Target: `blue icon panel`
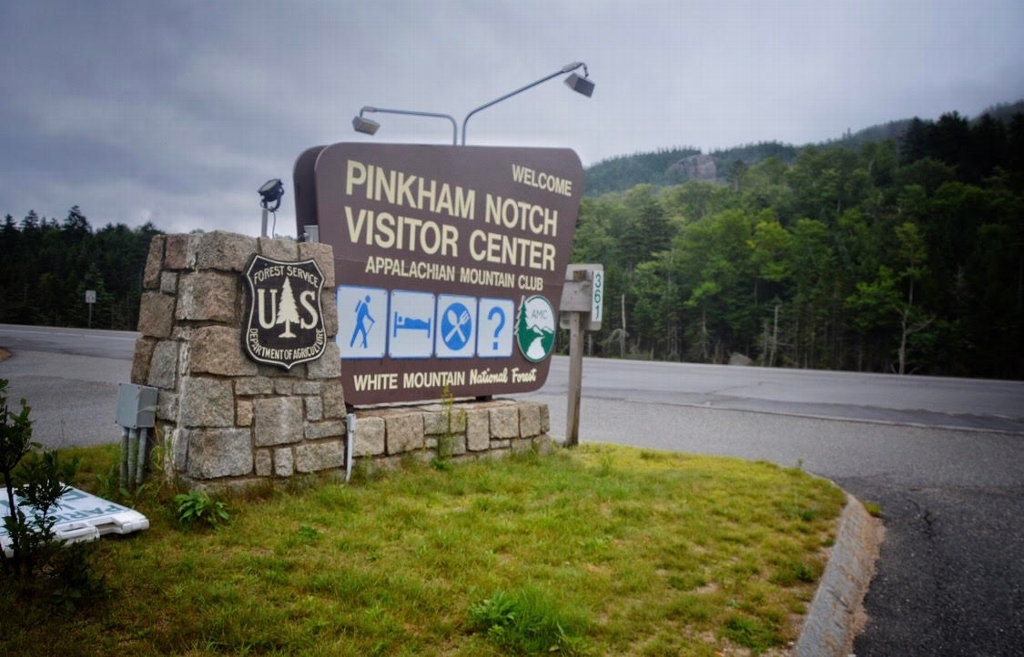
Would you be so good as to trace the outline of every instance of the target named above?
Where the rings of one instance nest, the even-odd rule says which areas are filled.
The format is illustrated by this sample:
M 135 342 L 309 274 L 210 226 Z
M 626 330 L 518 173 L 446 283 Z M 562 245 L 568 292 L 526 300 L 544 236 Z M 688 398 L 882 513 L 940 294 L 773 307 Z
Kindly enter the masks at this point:
M 426 292 L 350 286 L 338 286 L 337 301 L 339 329 L 336 339 L 343 359 L 380 359 L 386 355 L 394 359 L 461 358 L 507 358 L 513 355 L 515 318 L 515 303 L 512 299 L 479 298 L 463 295 L 436 295 Z
M 338 286 L 337 291 L 337 300 L 339 327 L 336 338 L 342 358 L 363 359 L 382 358 L 386 352 L 387 334 L 388 294 L 386 289 L 349 286 Z
M 435 340 L 435 352 L 438 358 L 471 358 L 475 353 L 477 301 L 474 297 L 450 295 L 439 295 L 437 304 L 438 330 Z
M 479 302 L 477 341 L 476 352 L 479 357 L 488 358 L 511 357 L 513 349 L 513 337 L 515 321 L 514 312 L 514 302 L 507 299 L 482 298 Z
M 398 359 L 430 358 L 433 354 L 433 341 L 437 330 L 435 318 L 435 296 L 430 293 L 396 290 L 391 293 L 391 301 L 389 319 L 389 356 Z

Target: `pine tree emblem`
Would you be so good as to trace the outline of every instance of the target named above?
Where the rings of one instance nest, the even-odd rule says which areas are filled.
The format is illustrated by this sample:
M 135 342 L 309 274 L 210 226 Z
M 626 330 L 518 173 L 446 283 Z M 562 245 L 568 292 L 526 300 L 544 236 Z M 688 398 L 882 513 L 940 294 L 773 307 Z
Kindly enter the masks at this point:
M 277 324 L 284 324 L 286 330 L 278 337 L 285 338 L 293 338 L 297 336 L 291 331 L 291 323 L 298 323 L 301 321 L 299 316 L 297 307 L 289 278 L 285 278 L 282 290 L 282 294 L 277 313 Z

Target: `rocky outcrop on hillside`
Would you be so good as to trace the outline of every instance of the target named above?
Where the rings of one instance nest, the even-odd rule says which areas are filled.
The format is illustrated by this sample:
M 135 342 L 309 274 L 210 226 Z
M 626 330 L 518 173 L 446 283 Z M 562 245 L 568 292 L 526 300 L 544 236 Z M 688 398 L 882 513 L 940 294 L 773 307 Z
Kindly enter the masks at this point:
M 670 169 L 673 174 L 681 175 L 684 180 L 692 180 L 715 181 L 717 177 L 717 166 L 715 158 L 709 155 L 703 154 L 698 154 L 681 159 L 674 163 Z

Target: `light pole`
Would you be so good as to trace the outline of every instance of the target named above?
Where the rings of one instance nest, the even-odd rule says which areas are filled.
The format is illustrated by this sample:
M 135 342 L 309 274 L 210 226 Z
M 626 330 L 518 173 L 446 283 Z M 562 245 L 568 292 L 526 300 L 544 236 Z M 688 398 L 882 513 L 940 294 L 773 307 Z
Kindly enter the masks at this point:
M 470 117 L 476 113 L 506 99 L 562 74 L 571 73 L 563 81 L 570 89 L 588 97 L 592 95 L 595 85 L 589 78 L 589 73 L 586 64 L 582 62 L 572 62 L 553 73 L 474 109 L 467 114 L 462 123 L 462 145 L 466 144 L 466 126 Z M 364 106 L 352 121 L 353 128 L 357 131 L 366 134 L 373 135 L 380 127 L 379 123 L 363 116 L 364 113 L 386 113 L 443 118 L 447 119 L 452 123 L 453 131 L 453 145 L 458 145 L 458 127 L 456 121 L 451 115 L 438 113 L 393 109 L 380 108 L 372 106 Z M 573 71 L 583 68 L 584 74 L 583 78 Z
M 572 62 L 553 73 L 502 96 L 470 111 L 462 122 L 462 145 L 466 144 L 466 128 L 469 118 L 478 112 L 511 97 L 560 75 L 572 72 L 564 81 L 569 88 L 588 97 L 592 95 L 595 84 L 589 80 L 589 73 L 584 62 Z M 584 71 L 584 77 L 578 76 L 574 71 L 582 67 Z
M 453 133 L 453 146 L 458 144 L 457 124 L 455 118 L 449 115 L 438 113 L 381 108 L 370 106 L 364 106 L 360 111 L 359 115 L 353 118 L 352 124 L 355 130 L 366 134 L 373 135 L 379 129 L 380 125 L 378 122 L 363 117 L 363 113 L 385 113 L 443 118 L 448 120 L 452 123 Z

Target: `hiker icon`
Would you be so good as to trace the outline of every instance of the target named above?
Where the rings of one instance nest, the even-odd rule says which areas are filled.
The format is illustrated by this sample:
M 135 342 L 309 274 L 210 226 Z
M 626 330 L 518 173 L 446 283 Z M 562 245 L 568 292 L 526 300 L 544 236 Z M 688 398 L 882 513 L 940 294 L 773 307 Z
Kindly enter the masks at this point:
M 342 358 L 361 359 L 377 359 L 384 356 L 387 342 L 388 291 L 380 288 L 341 285 L 337 287 L 336 302 L 336 309 L 338 320 L 338 327 L 335 339 Z
M 357 301 L 355 308 L 356 317 L 355 326 L 350 340 L 349 347 L 354 347 L 357 337 L 362 336 L 361 348 L 368 349 L 368 332 L 377 321 L 370 314 L 369 305 L 371 301 L 371 296 L 367 294 L 364 298 Z

